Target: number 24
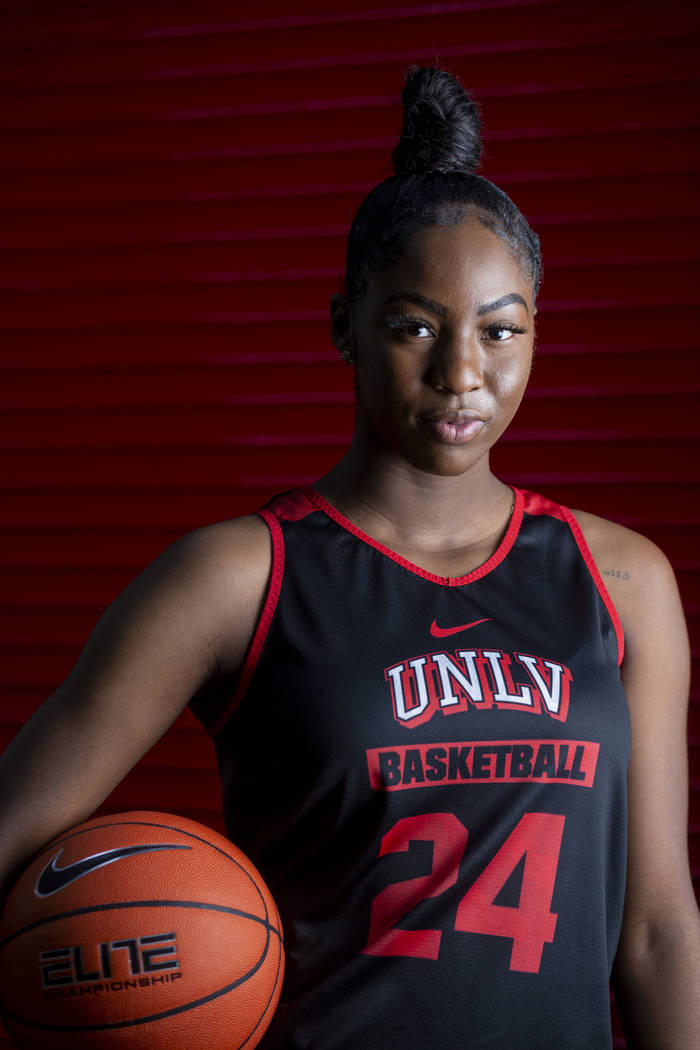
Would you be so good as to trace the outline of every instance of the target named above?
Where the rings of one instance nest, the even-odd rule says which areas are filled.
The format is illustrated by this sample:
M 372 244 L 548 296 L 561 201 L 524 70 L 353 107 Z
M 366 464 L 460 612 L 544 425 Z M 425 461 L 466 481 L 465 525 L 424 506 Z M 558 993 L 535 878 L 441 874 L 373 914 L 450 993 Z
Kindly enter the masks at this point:
M 513 942 L 510 961 L 510 970 L 534 973 L 539 971 L 544 944 L 553 942 L 557 917 L 551 906 L 565 819 L 563 815 L 533 812 L 524 814 L 496 854 L 467 891 L 457 907 L 455 930 L 510 938 Z M 377 956 L 407 956 L 437 960 L 442 934 L 440 929 L 405 930 L 396 926 L 420 901 L 438 896 L 457 882 L 459 865 L 467 845 L 468 831 L 453 813 L 432 813 L 400 820 L 383 836 L 379 856 L 407 851 L 412 841 L 433 841 L 433 856 L 430 874 L 389 885 L 375 897 L 371 908 L 369 937 L 364 953 Z M 494 904 L 495 899 L 524 855 L 525 860 L 518 907 Z

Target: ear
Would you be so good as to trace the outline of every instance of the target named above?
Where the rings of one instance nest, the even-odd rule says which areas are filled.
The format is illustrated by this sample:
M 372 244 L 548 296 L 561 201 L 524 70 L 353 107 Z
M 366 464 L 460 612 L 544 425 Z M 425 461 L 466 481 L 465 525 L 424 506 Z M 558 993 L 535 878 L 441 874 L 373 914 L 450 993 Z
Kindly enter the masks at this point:
M 355 353 L 354 337 L 352 331 L 349 305 L 345 295 L 337 293 L 332 296 L 330 302 L 331 336 L 333 343 L 340 352 L 344 359 L 354 361 Z

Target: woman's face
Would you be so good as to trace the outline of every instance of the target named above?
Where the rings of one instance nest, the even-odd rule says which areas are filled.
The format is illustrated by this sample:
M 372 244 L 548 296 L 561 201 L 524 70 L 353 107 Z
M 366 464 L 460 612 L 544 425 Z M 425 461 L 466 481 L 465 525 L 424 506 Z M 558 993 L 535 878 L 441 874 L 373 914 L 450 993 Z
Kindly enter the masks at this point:
M 396 456 L 422 471 L 447 476 L 461 475 L 480 462 L 511 421 L 523 396 L 530 370 L 534 336 L 533 287 L 505 242 L 471 215 L 455 226 L 425 227 L 412 238 L 402 259 L 370 279 L 366 295 L 353 307 L 349 333 L 357 363 L 357 425 L 378 452 Z

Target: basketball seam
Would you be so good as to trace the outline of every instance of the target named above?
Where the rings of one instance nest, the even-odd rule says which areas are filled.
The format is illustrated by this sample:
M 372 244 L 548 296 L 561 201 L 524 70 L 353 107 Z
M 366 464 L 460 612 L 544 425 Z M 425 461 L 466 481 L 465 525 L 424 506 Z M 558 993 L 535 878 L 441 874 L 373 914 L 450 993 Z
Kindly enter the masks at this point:
M 160 822 L 144 820 L 114 820 L 98 824 L 67 834 L 63 838 L 53 841 L 37 854 L 36 859 L 46 852 L 71 838 L 96 830 L 110 827 L 127 826 L 136 827 L 140 826 L 149 827 L 154 827 L 176 832 L 200 842 L 218 852 L 229 860 L 235 865 L 248 877 L 256 891 L 264 908 L 266 918 L 269 922 L 269 915 L 267 903 L 254 877 L 241 862 L 223 849 L 201 836 L 176 826 Z M 0 942 L 0 946 L 6 942 Z
M 175 907 L 217 911 L 239 916 L 257 922 L 268 930 L 276 933 L 282 943 L 282 934 L 273 926 L 269 917 L 263 918 L 247 912 L 227 906 L 204 902 L 164 899 L 136 900 L 118 902 L 107 902 L 101 903 L 47 916 L 32 923 L 14 932 L 0 942 L 0 950 L 16 938 L 41 926 L 63 919 L 89 913 L 139 907 Z
M 274 1010 L 277 1004 L 276 995 L 282 971 L 283 957 L 283 953 L 280 949 L 277 959 L 277 971 L 275 977 L 275 981 L 268 997 L 267 1003 L 252 1031 L 240 1045 L 237 1050 L 244 1050 L 245 1047 L 255 1035 L 260 1026 L 264 1024 L 266 1029 L 268 1022 L 266 1019 L 272 1006 Z
M 45 847 L 41 852 L 45 852 L 57 846 L 71 838 L 103 828 L 122 826 L 137 826 L 154 827 L 176 832 L 195 839 L 220 853 L 237 865 L 251 878 L 250 874 L 236 858 L 232 856 L 223 849 L 210 841 L 194 833 L 173 825 L 144 820 L 134 821 L 121 820 L 123 821 L 111 821 L 95 825 L 67 834 L 62 838 L 54 840 Z
M 197 1000 L 146 1017 L 115 1022 L 107 1022 L 97 1025 L 59 1025 L 25 1020 L 4 1009 L 4 1015 L 13 1022 L 34 1029 L 61 1032 L 88 1032 L 112 1030 L 146 1024 L 161 1020 L 199 1007 L 230 992 L 248 980 L 259 970 L 269 953 L 271 927 L 267 926 L 267 937 L 265 946 L 255 965 L 245 974 L 227 986 Z

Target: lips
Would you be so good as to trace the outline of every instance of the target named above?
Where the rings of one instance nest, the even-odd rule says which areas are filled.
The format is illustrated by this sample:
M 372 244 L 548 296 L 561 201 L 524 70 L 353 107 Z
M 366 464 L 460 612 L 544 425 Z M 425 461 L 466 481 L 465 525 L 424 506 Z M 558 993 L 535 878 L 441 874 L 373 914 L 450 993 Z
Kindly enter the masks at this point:
M 419 418 L 419 423 L 421 427 L 439 441 L 448 444 L 464 444 L 474 439 L 481 431 L 485 425 L 486 421 L 479 413 L 473 410 L 461 410 L 457 411 L 444 411 L 433 414 L 427 414 Z

